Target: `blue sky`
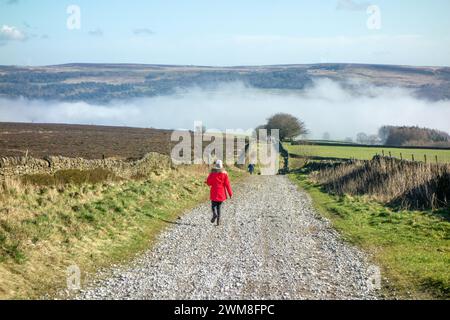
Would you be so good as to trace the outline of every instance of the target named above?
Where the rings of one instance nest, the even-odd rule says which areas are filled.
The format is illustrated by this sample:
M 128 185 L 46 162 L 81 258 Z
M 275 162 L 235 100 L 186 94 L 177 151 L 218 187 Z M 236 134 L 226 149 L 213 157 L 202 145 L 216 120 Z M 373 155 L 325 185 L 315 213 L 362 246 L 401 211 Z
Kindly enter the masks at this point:
M 209 0 L 141 0 L 98 0 L 94 1 L 80 0 L 64 1 L 58 0 L 0 0 L 0 65 L 44 65 L 79 62 L 220 65 L 249 65 L 339 62 L 450 66 L 450 0 L 384 0 L 370 2 L 357 0 L 303 0 L 229 0 L 225 1 Z M 68 5 L 77 5 L 80 9 L 80 29 L 67 29 Z M 376 18 L 381 28 L 368 28 L 366 20 Z M 377 5 L 380 15 L 375 16 L 367 12 L 368 5 Z

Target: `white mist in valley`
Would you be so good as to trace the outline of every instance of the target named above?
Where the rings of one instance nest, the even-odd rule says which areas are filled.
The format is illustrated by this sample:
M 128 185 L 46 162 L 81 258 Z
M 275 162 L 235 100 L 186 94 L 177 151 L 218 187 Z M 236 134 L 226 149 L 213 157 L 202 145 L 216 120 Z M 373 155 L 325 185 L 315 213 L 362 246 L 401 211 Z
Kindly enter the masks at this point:
M 408 90 L 397 88 L 364 87 L 364 91 L 357 94 L 330 80 L 324 79 L 315 82 L 314 85 L 302 91 L 282 90 L 267 90 L 251 88 L 239 83 L 224 84 L 211 89 L 194 88 L 190 90 L 182 91 L 174 95 L 114 101 L 106 105 L 91 104 L 83 102 L 63 102 L 20 99 L 0 99 L 0 121 L 8 122 L 67 123 L 148 127 L 172 129 L 193 129 L 194 121 L 201 121 L 208 129 L 249 129 L 265 123 L 267 117 L 278 112 L 285 112 L 293 114 L 303 120 L 310 132 L 309 138 L 321 138 L 324 132 L 328 132 L 332 139 L 342 139 L 355 136 L 358 132 L 375 133 L 381 125 L 416 125 L 450 132 L 450 100 L 433 102 L 416 98 Z

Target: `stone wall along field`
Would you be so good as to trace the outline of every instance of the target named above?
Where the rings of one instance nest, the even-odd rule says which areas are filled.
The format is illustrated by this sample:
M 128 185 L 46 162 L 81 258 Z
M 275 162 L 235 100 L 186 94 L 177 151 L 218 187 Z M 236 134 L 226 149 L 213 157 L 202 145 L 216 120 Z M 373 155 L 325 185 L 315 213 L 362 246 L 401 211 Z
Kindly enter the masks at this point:
M 95 159 L 91 160 L 80 158 L 71 158 L 59 156 L 49 156 L 42 159 L 22 156 L 12 157 L 4 157 L 0 158 L 0 180 L 10 177 L 37 174 L 52 174 L 60 170 L 74 169 L 83 170 L 89 170 L 97 168 L 101 168 L 110 170 L 116 175 L 120 177 L 127 178 L 134 176 L 153 173 L 158 175 L 172 168 L 171 160 L 168 156 L 153 152 L 148 154 L 138 160 L 121 160 L 109 158 L 105 159 Z

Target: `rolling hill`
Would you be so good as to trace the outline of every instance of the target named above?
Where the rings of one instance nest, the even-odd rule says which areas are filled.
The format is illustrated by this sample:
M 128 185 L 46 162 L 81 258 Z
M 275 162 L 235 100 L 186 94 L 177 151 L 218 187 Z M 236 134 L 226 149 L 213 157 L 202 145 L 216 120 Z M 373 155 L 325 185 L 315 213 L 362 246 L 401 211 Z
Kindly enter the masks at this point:
M 9 98 L 23 97 L 33 99 L 94 102 L 99 103 L 106 103 L 114 99 L 124 99 L 172 94 L 181 89 L 187 89 L 194 86 L 203 87 L 213 87 L 225 82 L 241 82 L 250 87 L 265 89 L 302 90 L 312 85 L 314 80 L 326 78 L 338 82 L 343 86 L 350 89 L 356 94 L 364 93 L 369 86 L 409 88 L 418 97 L 436 101 L 450 98 L 450 67 L 422 67 L 383 65 L 338 64 L 252 66 L 218 67 L 170 65 L 110 64 L 66 64 L 60 65 L 37 67 L 9 66 L 0 66 L 0 97 Z

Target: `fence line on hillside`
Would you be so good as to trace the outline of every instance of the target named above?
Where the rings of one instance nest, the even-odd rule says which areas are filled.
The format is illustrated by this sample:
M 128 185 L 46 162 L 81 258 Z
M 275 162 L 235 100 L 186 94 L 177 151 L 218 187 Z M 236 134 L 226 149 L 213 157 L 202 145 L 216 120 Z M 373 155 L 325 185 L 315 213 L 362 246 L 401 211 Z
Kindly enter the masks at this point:
M 401 152 L 399 157 L 394 156 L 390 152 L 387 156 L 384 152 L 381 155 L 375 152 L 374 157 L 381 157 L 395 159 L 402 161 L 414 162 L 429 163 L 429 164 L 433 163 L 440 164 L 438 163 L 445 164 L 449 164 L 450 162 L 444 161 L 439 163 L 439 159 L 438 155 L 428 157 L 425 153 L 423 159 L 416 158 L 414 154 L 408 155 L 407 157 Z M 345 160 L 349 160 L 353 161 L 360 160 L 368 160 L 366 159 L 360 159 L 354 156 L 350 156 L 346 158 L 332 157 L 325 157 L 309 155 L 304 155 L 292 153 L 288 153 L 288 157 L 295 158 L 302 158 L 320 160 L 332 160 L 336 161 Z
M 432 146 L 407 146 L 385 145 L 370 145 L 366 144 L 348 143 L 332 143 L 320 142 L 298 141 L 294 141 L 290 143 L 292 144 L 290 145 L 306 145 L 329 146 L 333 146 L 352 147 L 356 147 L 379 148 L 402 149 L 415 149 L 438 150 L 450 150 L 450 147 Z
M 388 152 L 389 156 L 386 155 L 383 148 L 381 156 L 384 157 L 390 158 L 399 159 L 402 161 L 422 162 L 427 163 L 431 163 L 434 161 L 429 161 L 427 154 L 424 154 L 423 157 L 423 161 L 421 158 L 420 160 L 415 158 L 414 153 L 411 154 L 411 160 L 408 159 L 410 158 L 403 157 L 403 154 L 404 153 L 400 152 L 400 158 L 393 156 L 392 155 L 391 151 Z M 439 162 L 439 160 L 438 155 L 434 155 L 434 157 L 433 158 L 435 163 L 438 164 Z M 380 156 L 377 152 L 375 155 L 376 156 Z M 442 163 L 446 163 L 448 162 L 444 162 Z

